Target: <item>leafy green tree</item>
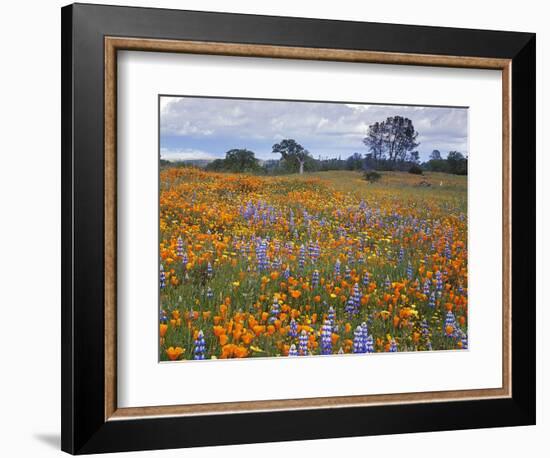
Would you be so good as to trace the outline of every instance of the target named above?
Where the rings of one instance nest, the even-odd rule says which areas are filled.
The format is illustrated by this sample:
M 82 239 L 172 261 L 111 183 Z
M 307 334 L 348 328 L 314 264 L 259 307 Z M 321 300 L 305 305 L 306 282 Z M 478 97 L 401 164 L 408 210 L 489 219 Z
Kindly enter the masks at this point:
M 225 171 L 225 160 L 223 159 L 217 159 L 207 164 L 205 168 L 209 171 L 213 171 L 218 172 Z
M 449 169 L 447 160 L 441 159 L 430 159 L 426 164 L 426 168 L 431 171 L 434 172 L 438 172 L 449 173 Z
M 232 149 L 226 152 L 225 159 L 217 159 L 209 163 L 206 167 L 207 170 L 224 172 L 247 173 L 254 173 L 261 172 L 262 168 L 259 163 L 258 159 L 255 158 L 254 152 L 246 149 Z
M 365 162 L 362 155 L 358 153 L 354 153 L 346 159 L 346 168 L 349 170 L 360 170 L 364 168 L 364 162 Z
M 401 116 L 396 116 L 392 117 L 388 117 L 385 122 L 385 132 L 384 141 L 389 160 L 394 162 L 401 161 L 405 161 L 408 153 L 413 150 L 420 144 L 415 141 L 418 135 L 411 120 Z
M 409 161 L 413 163 L 414 164 L 418 164 L 420 161 L 420 155 L 418 151 L 412 151 L 409 156 Z
M 450 151 L 447 157 L 447 161 L 450 174 L 451 173 L 459 175 L 467 175 L 467 158 L 461 153 L 457 151 Z
M 442 159 L 440 151 L 436 149 L 434 149 L 430 155 L 429 159 L 432 160 L 440 160 Z
M 311 157 L 307 150 L 293 139 L 285 139 L 278 143 L 273 145 L 272 150 L 273 154 L 281 154 L 281 159 L 294 169 L 298 169 L 300 174 L 303 174 L 304 170 L 304 166 Z
M 363 139 L 363 143 L 367 146 L 372 154 L 375 161 L 379 161 L 387 159 L 390 163 L 405 162 L 409 153 L 415 150 L 419 145 L 417 141 L 418 133 L 415 129 L 412 121 L 408 118 L 400 116 L 389 117 L 384 121 L 375 123 L 369 126 L 366 137 Z
M 373 162 L 376 162 L 383 159 L 384 153 L 385 122 L 376 122 L 369 126 L 366 137 L 363 140 L 363 142 L 370 152 L 370 157 Z
M 246 149 L 232 149 L 226 152 L 225 162 L 227 170 L 234 172 L 253 172 L 258 171 L 260 167 L 259 162 L 255 157 L 254 152 Z

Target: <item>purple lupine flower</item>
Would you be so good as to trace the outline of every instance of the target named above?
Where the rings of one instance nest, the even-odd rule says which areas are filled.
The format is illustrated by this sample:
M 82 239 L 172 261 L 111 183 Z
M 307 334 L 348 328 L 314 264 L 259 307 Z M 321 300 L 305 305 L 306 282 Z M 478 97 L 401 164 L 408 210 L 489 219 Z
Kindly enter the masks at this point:
M 307 247 L 308 251 L 308 255 L 312 261 L 313 263 L 314 261 L 314 245 L 312 241 L 310 240 L 308 243 Z
M 413 269 L 411 263 L 409 262 L 407 266 L 407 272 L 406 270 L 407 278 L 410 280 L 412 280 L 413 276 Z
M 166 287 L 166 278 L 163 266 L 164 265 L 160 264 L 160 288 L 163 289 Z
M 319 259 L 320 255 L 320 248 L 319 241 L 316 241 L 316 242 L 310 245 L 310 257 L 312 261 L 312 263 L 314 263 Z
M 430 328 L 425 318 L 421 323 L 421 333 L 425 338 L 429 337 L 430 332 Z
M 368 353 L 374 353 L 374 341 L 372 335 L 369 335 L 366 340 L 365 345 L 365 352 Z
M 341 264 L 339 260 L 337 259 L 334 266 L 334 276 L 336 277 L 340 276 L 340 270 Z
M 454 335 L 456 331 L 456 322 L 455 317 L 452 311 L 448 311 L 446 315 L 444 326 L 444 335 L 448 337 L 454 337 Z M 447 330 L 448 326 L 449 327 L 453 328 L 451 332 L 447 332 Z
M 189 261 L 188 262 L 188 258 L 187 253 L 184 252 L 182 256 L 182 265 L 185 269 L 186 268 Z
M 299 268 L 303 269 L 305 264 L 305 248 L 303 244 L 302 244 L 300 248 L 299 254 L 299 258 L 298 263 Z
M 312 280 L 311 284 L 313 288 L 316 288 L 319 284 L 319 271 L 317 270 L 315 270 L 312 275 Z
M 445 256 L 448 260 L 449 259 L 452 257 L 452 253 L 451 248 L 449 242 L 449 241 L 446 242 L 445 251 Z
M 270 316 L 268 320 L 269 324 L 273 324 L 278 318 L 280 310 L 279 305 L 279 300 L 276 298 L 274 298 L 270 311 Z
M 289 213 L 289 227 L 292 228 L 293 228 L 295 224 L 294 219 L 294 214 L 292 209 L 290 209 Z
M 184 251 L 183 250 L 183 241 L 181 237 L 182 236 L 178 236 L 177 241 L 177 255 L 179 258 L 183 258 Z
M 302 330 L 300 335 L 299 338 L 299 354 L 302 356 L 307 356 L 308 354 L 308 336 L 306 331 Z
M 205 358 L 206 349 L 206 345 L 203 332 L 202 330 L 199 330 L 196 340 L 194 342 L 194 359 L 197 360 L 204 360 Z
M 460 338 L 462 345 L 462 349 L 466 350 L 467 348 L 468 350 L 468 339 L 467 335 L 464 331 L 460 330 Z
M 357 326 L 354 332 L 353 347 L 353 353 L 364 353 L 363 331 L 361 327 L 362 326 Z
M 298 333 L 298 325 L 294 318 L 292 318 L 290 323 L 289 330 L 289 335 L 292 339 L 293 338 L 297 337 Z
M 160 322 L 164 324 L 165 324 L 169 321 L 168 320 L 167 314 L 165 310 L 160 310 Z
M 331 306 L 330 306 L 327 317 L 331 324 L 331 326 L 334 326 L 335 322 L 335 317 L 336 317 L 334 308 Z
M 438 270 L 435 275 L 436 279 L 436 290 L 439 292 L 441 292 L 443 288 L 443 284 L 442 275 L 440 271 Z
M 361 324 L 362 338 L 363 344 L 363 348 L 366 352 L 366 342 L 368 338 L 368 326 L 366 322 L 362 322 Z
M 435 308 L 436 302 L 435 293 L 432 292 L 430 296 L 429 302 L 428 306 L 429 305 L 432 309 Z
M 352 295 L 350 295 L 347 302 L 344 310 L 348 315 L 350 319 L 351 319 L 354 314 L 356 313 L 355 302 Z
M 262 240 L 257 248 L 256 254 L 258 269 L 260 271 L 266 270 L 268 268 L 267 253 L 267 244 L 266 240 Z
M 390 345 L 389 352 L 396 352 L 398 351 L 398 347 L 396 342 L 395 339 L 392 338 Z
M 370 281 L 369 274 L 366 270 L 363 277 L 363 284 L 366 286 L 368 286 Z
M 212 289 L 209 287 L 208 287 L 206 292 L 206 296 L 208 299 L 212 299 L 214 295 Z
M 243 218 L 247 219 L 250 217 L 251 213 L 251 207 L 252 203 L 249 201 L 248 201 L 245 208 L 241 207 L 240 212 L 243 217 Z
M 403 247 L 401 247 L 398 255 L 398 262 L 401 263 L 403 261 L 404 257 L 404 251 Z
M 332 334 L 330 320 L 326 319 L 321 329 L 321 355 L 330 355 L 332 352 L 332 341 L 331 336 Z
M 426 279 L 423 286 L 423 294 L 426 296 L 428 296 L 430 292 L 430 280 L 428 279 Z
M 212 278 L 213 274 L 213 271 L 212 266 L 210 262 L 208 262 L 207 267 L 207 274 L 208 278 Z
M 283 276 L 287 281 L 288 279 L 289 278 L 291 274 L 289 266 L 287 266 L 283 273 Z
M 288 355 L 290 357 L 294 357 L 298 356 L 298 351 L 295 344 L 292 344 L 290 347 Z
M 243 257 L 247 257 L 247 244 L 244 242 L 243 242 L 239 244 L 239 248 L 241 256 Z
M 359 289 L 359 287 L 357 283 L 355 283 L 353 288 L 352 291 L 352 295 L 351 297 L 353 301 L 354 311 L 354 313 L 358 313 L 360 309 L 361 301 L 361 293 Z
M 349 266 L 346 265 L 345 270 L 345 277 L 346 279 L 350 279 L 351 277 L 351 271 L 349 267 Z
M 389 278 L 389 275 L 387 275 L 385 281 L 384 286 L 385 284 L 385 288 L 390 288 L 391 284 L 391 282 Z

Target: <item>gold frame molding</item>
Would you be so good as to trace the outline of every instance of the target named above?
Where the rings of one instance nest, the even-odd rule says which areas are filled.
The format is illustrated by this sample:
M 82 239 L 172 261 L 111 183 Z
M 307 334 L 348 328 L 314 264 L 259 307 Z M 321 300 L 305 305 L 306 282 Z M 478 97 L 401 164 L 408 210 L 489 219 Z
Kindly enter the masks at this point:
M 511 326 L 511 60 L 488 58 L 375 52 L 369 51 L 241 44 L 114 37 L 104 37 L 105 72 L 104 89 L 104 165 L 105 192 L 104 196 L 105 230 L 104 236 L 105 246 L 105 305 L 105 400 L 104 409 L 106 421 L 137 419 L 146 417 L 203 415 L 283 410 L 312 409 L 395 404 L 506 398 L 511 397 L 511 347 L 512 343 Z M 503 325 L 502 336 L 502 376 L 503 384 L 501 388 L 393 394 L 327 397 L 296 399 L 161 406 L 148 406 L 129 408 L 118 408 L 117 399 L 116 291 L 117 201 L 116 111 L 117 103 L 117 54 L 118 50 L 273 58 L 446 67 L 471 68 L 500 70 L 502 74 L 502 191 L 503 214 L 502 218 L 503 238 L 502 254 L 503 258 L 502 273 L 503 277 L 502 308 Z

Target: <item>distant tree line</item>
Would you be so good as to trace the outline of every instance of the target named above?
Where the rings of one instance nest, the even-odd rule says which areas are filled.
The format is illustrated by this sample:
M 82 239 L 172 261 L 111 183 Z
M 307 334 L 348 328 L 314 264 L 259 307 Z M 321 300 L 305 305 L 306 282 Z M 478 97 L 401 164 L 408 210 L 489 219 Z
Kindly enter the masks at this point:
M 463 154 L 457 151 L 450 151 L 445 159 L 442 158 L 440 151 L 436 149 L 431 152 L 429 160 L 423 164 L 424 169 L 431 171 L 449 173 L 459 175 L 467 175 L 468 164 L 467 159 Z
M 231 172 L 254 173 L 262 172 L 262 168 L 260 165 L 259 161 L 255 156 L 254 152 L 247 149 L 233 149 L 226 152 L 225 159 L 217 159 L 206 165 L 207 170 L 222 172 L 221 171 Z
M 424 171 L 442 172 L 461 175 L 467 175 L 467 157 L 458 151 L 450 151 L 445 159 L 439 150 L 434 150 L 427 161 L 421 162 L 417 148 L 421 144 L 417 141 L 418 135 L 411 120 L 401 116 L 392 116 L 383 121 L 371 124 L 362 143 L 369 149 L 366 155 L 356 152 L 347 158 L 314 158 L 311 153 L 294 139 L 288 138 L 272 146 L 272 153 L 279 155 L 278 159 L 269 160 L 261 162 L 256 158 L 254 152 L 247 149 L 232 149 L 226 152 L 224 159 L 217 159 L 207 164 L 205 169 L 218 172 L 238 172 L 275 175 L 282 174 L 337 170 L 390 171 L 407 171 L 420 174 Z

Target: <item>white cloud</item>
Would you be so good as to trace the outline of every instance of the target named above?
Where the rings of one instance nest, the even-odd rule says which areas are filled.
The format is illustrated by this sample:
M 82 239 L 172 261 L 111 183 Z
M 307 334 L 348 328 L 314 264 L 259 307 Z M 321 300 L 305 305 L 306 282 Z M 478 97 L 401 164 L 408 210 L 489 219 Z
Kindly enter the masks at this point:
M 284 137 L 296 139 L 314 154 L 330 154 L 335 151 L 366 152 L 362 142 L 369 125 L 395 115 L 406 116 L 413 121 L 421 142 L 419 149 L 425 156 L 435 148 L 445 151 L 455 149 L 467 153 L 467 110 L 461 108 L 367 105 L 335 103 L 298 102 L 190 97 L 162 97 L 161 102 L 161 135 L 192 138 L 198 140 L 204 137 L 234 139 L 234 144 L 244 141 L 265 142 L 268 146 Z
M 161 148 L 160 155 L 161 159 L 174 161 L 175 160 L 181 161 L 190 160 L 212 160 L 216 158 L 213 154 L 203 151 L 189 148 L 177 149 L 165 148 Z

